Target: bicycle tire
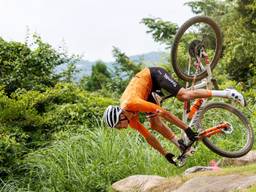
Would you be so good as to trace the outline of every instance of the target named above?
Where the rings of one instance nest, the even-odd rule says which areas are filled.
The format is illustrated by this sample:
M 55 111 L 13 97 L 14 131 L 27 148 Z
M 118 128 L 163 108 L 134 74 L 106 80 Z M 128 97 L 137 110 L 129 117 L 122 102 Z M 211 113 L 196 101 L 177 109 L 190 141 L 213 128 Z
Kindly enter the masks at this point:
M 177 58 L 178 46 L 183 35 L 188 28 L 195 24 L 200 23 L 208 24 L 213 30 L 215 34 L 216 41 L 214 42 L 216 43 L 215 52 L 214 56 L 210 64 L 211 69 L 213 70 L 219 60 L 220 57 L 222 52 L 222 34 L 220 28 L 211 18 L 204 16 L 195 16 L 186 21 L 178 30 L 175 36 L 171 51 L 171 56 L 172 64 L 174 71 L 177 75 L 180 78 L 185 81 L 192 81 L 194 77 L 194 75 L 189 75 L 183 72 L 180 68 Z M 196 76 L 196 81 L 200 80 L 206 77 L 207 75 L 206 69 L 205 71 L 201 73 Z
M 198 121 L 197 128 L 200 130 L 204 130 L 202 121 L 205 119 L 205 121 L 215 121 L 213 115 L 218 116 L 219 115 L 222 120 L 225 116 L 229 119 L 223 119 L 226 121 L 233 122 L 231 123 L 234 127 L 234 131 L 226 136 L 224 134 L 220 136 L 219 135 L 215 135 L 209 138 L 204 138 L 203 143 L 212 151 L 219 155 L 224 157 L 235 158 L 240 157 L 248 153 L 252 149 L 254 141 L 254 135 L 253 130 L 248 120 L 242 112 L 230 105 L 225 103 L 214 102 L 208 104 L 203 108 L 198 117 Z M 240 136 L 239 134 L 240 128 L 243 129 L 240 134 L 246 133 L 246 142 L 241 145 L 241 149 L 239 142 Z M 223 111 L 219 114 L 221 108 Z M 231 149 L 233 148 L 238 148 L 237 150 Z M 235 141 L 231 141 L 231 137 Z M 208 120 L 207 115 L 210 115 Z M 215 119 L 219 122 L 218 118 Z M 230 150 L 225 148 L 231 148 Z M 216 124 L 213 123 L 214 127 Z M 220 143 L 222 144 L 220 148 Z M 209 112 L 209 114 L 205 114 Z

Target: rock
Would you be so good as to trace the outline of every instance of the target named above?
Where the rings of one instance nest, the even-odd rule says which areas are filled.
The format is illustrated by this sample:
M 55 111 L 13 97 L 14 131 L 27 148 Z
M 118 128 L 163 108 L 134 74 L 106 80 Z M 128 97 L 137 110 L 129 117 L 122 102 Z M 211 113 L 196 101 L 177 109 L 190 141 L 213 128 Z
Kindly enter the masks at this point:
M 126 178 L 112 184 L 112 188 L 114 191 L 121 192 L 128 192 L 135 191 L 144 192 L 148 192 L 153 188 L 157 186 L 162 185 L 160 184 L 166 180 L 166 178 L 158 176 L 148 175 L 133 175 L 135 176 L 130 176 Z
M 256 176 L 231 175 L 228 175 L 224 176 L 201 176 L 193 178 L 186 182 L 180 187 L 176 190 L 172 191 L 175 192 L 224 192 L 228 192 L 234 190 L 239 190 L 247 188 L 256 183 Z
M 192 173 L 204 171 L 215 171 L 219 169 L 218 167 L 206 166 L 196 166 L 189 168 L 185 170 L 184 174 L 185 176 L 190 174 Z
M 210 161 L 209 166 L 196 166 L 186 169 L 184 173 L 185 176 L 192 173 L 204 171 L 216 171 L 220 170 L 220 169 L 219 165 L 221 161 L 219 161 L 221 160 L 217 161 L 213 159 L 213 160 Z
M 239 158 L 227 158 L 223 159 L 222 163 L 220 163 L 224 166 L 229 165 L 234 165 L 238 166 L 254 163 L 256 163 L 256 151 L 250 151 L 250 152 L 246 154 L 246 155 Z

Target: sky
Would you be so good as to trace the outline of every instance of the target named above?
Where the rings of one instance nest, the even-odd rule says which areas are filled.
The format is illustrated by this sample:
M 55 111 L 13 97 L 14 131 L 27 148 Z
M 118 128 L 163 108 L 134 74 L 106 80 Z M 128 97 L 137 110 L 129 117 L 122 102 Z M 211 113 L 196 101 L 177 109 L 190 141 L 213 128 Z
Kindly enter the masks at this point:
M 76 54 L 83 55 L 83 59 L 93 61 L 97 60 L 110 61 L 114 60 L 112 54 L 113 46 L 117 47 L 128 56 L 146 53 L 153 51 L 164 51 L 164 46 L 155 42 L 150 34 L 146 33 L 147 28 L 144 24 L 140 23 L 144 17 L 158 18 L 175 23 L 180 25 L 188 19 L 193 16 L 190 7 L 183 5 L 188 0 L 93 0 L 0 0 L 0 36 L 7 41 L 14 41 L 25 42 L 27 32 L 39 34 L 45 42 L 49 43 L 56 49 L 61 46 L 66 48 L 69 54 Z

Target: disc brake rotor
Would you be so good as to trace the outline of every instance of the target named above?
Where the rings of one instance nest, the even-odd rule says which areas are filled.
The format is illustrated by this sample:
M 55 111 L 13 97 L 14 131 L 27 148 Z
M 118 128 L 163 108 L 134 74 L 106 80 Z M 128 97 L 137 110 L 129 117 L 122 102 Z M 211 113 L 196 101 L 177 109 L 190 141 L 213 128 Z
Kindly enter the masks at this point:
M 205 47 L 202 41 L 198 40 L 193 40 L 189 45 L 189 50 L 188 48 L 189 54 L 190 56 L 195 58 L 197 57 L 201 57 L 201 53 L 202 51 Z

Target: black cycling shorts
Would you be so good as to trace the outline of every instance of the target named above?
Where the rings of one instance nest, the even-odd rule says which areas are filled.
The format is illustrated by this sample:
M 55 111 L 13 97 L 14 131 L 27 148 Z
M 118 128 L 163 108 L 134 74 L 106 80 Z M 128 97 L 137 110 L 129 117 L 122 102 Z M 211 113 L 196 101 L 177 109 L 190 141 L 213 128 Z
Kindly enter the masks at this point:
M 161 96 L 176 96 L 181 88 L 182 88 L 178 83 L 178 82 L 174 80 L 168 72 L 162 68 L 158 67 L 149 67 L 150 70 L 152 82 L 152 89 L 147 101 L 154 103 L 156 103 L 152 95 L 152 92 L 156 92 L 157 94 Z M 163 92 L 167 92 L 167 94 L 165 93 Z

